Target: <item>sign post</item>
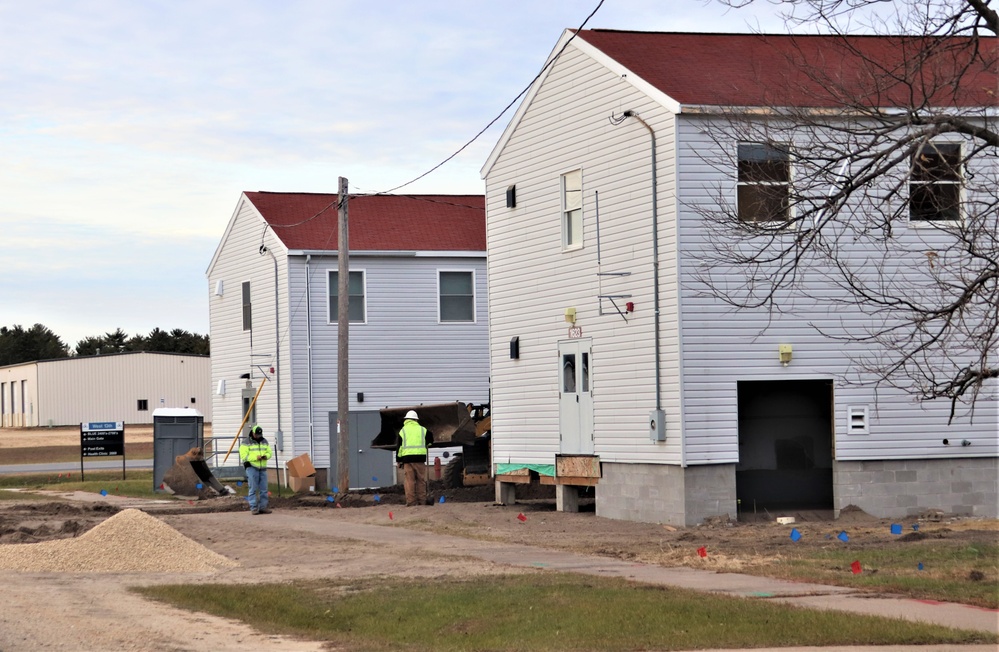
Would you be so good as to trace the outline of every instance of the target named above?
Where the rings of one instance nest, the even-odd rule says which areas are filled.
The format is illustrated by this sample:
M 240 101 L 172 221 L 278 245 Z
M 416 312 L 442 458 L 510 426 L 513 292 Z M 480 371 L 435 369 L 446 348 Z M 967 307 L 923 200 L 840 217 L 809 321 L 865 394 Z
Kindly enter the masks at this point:
M 92 422 L 90 423 L 81 423 L 81 479 L 85 479 L 83 460 L 88 457 L 105 457 L 122 456 L 122 480 L 126 479 L 125 468 L 124 422 Z

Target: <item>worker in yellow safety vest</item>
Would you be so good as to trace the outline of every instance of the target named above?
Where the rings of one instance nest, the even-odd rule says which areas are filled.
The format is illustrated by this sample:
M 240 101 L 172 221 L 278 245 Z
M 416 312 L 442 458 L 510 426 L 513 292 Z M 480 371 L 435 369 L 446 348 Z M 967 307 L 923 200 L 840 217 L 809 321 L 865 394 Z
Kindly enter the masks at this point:
M 262 426 L 255 425 L 250 428 L 249 436 L 240 446 L 239 450 L 240 460 L 243 464 L 247 477 L 249 486 L 248 501 L 252 515 L 272 513 L 268 506 L 268 490 L 267 467 L 268 460 L 272 457 L 272 450 L 264 436 Z
M 427 429 L 420 425 L 417 413 L 409 409 L 404 418 L 404 425 L 399 432 L 397 454 L 397 461 L 399 468 L 403 469 L 405 494 L 407 506 L 422 505 L 427 504 L 426 487 L 426 463 L 429 445 L 432 441 L 432 435 Z

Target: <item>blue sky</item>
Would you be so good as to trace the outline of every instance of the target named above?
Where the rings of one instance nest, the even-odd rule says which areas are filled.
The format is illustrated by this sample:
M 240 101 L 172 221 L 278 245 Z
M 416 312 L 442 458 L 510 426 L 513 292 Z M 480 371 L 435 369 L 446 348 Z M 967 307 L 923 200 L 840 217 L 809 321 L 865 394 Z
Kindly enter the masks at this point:
M 45 324 L 71 347 L 81 338 L 120 329 L 142 335 L 156 327 L 208 333 L 208 284 L 204 274 L 242 190 L 336 192 L 338 176 L 348 177 L 352 192 L 384 191 L 411 180 L 449 156 L 494 118 L 533 78 L 565 28 L 579 26 L 599 0 L 387 1 L 105 0 L 70 2 L 0 0 L 0 200 L 0 326 Z M 737 11 L 711 0 L 607 0 L 586 27 L 662 31 L 783 31 L 783 23 L 767 1 Z M 483 193 L 479 170 L 511 115 L 513 108 L 469 149 L 404 192 Z

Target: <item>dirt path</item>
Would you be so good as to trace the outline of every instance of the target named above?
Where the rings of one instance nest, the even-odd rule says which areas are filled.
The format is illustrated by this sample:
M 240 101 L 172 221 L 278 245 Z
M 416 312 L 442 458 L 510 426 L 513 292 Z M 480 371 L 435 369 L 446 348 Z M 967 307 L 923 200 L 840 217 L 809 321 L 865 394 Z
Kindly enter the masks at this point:
M 684 529 L 603 519 L 591 513 L 558 513 L 550 500 L 527 500 L 506 508 L 481 499 L 482 490 L 466 490 L 463 497 L 453 492 L 445 502 L 418 508 L 402 508 L 397 495 L 358 496 L 354 507 L 339 508 L 322 497 L 276 498 L 274 515 L 250 516 L 244 502 L 234 497 L 192 503 L 146 505 L 145 510 L 190 539 L 239 563 L 237 567 L 210 573 L 28 573 L 0 570 L 6 594 L 5 607 L 0 613 L 0 649 L 6 652 L 104 650 L 184 651 L 321 650 L 320 645 L 277 637 L 262 637 L 241 624 L 201 614 L 191 614 L 152 603 L 128 591 L 128 587 L 156 583 L 222 582 L 235 585 L 312 578 L 350 578 L 390 574 L 403 567 L 411 577 L 465 576 L 505 572 L 535 572 L 467 557 L 467 547 L 429 551 L 412 542 L 379 543 L 343 541 L 321 534 L 343 522 L 422 530 L 464 538 L 470 547 L 506 542 L 669 566 L 684 566 L 732 572 L 777 556 L 787 545 L 787 529 L 773 524 L 716 524 Z M 74 502 L 0 504 L 0 543 L 85 539 L 90 530 L 129 503 L 124 499 L 94 496 L 89 505 L 76 496 Z M 868 536 L 871 546 L 883 546 L 889 538 L 887 523 L 856 514 L 854 523 L 798 522 L 806 545 L 829 545 L 825 535 L 848 527 L 856 540 Z M 941 535 L 961 536 L 963 526 L 957 521 L 940 523 Z M 706 559 L 695 552 L 704 545 L 712 552 Z M 295 527 L 279 526 L 285 519 Z

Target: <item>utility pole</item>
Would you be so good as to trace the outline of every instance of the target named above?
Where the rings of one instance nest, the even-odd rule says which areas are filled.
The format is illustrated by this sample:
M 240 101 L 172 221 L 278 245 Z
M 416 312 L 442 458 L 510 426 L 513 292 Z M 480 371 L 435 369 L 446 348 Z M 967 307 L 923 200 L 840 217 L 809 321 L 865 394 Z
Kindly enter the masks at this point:
M 338 470 L 338 486 L 342 493 L 349 490 L 349 446 L 350 442 L 349 423 L 348 349 L 349 315 L 349 252 L 348 225 L 348 183 L 346 178 L 339 176 L 338 203 L 338 376 L 337 382 L 338 388 L 337 408 L 338 446 L 337 466 Z

